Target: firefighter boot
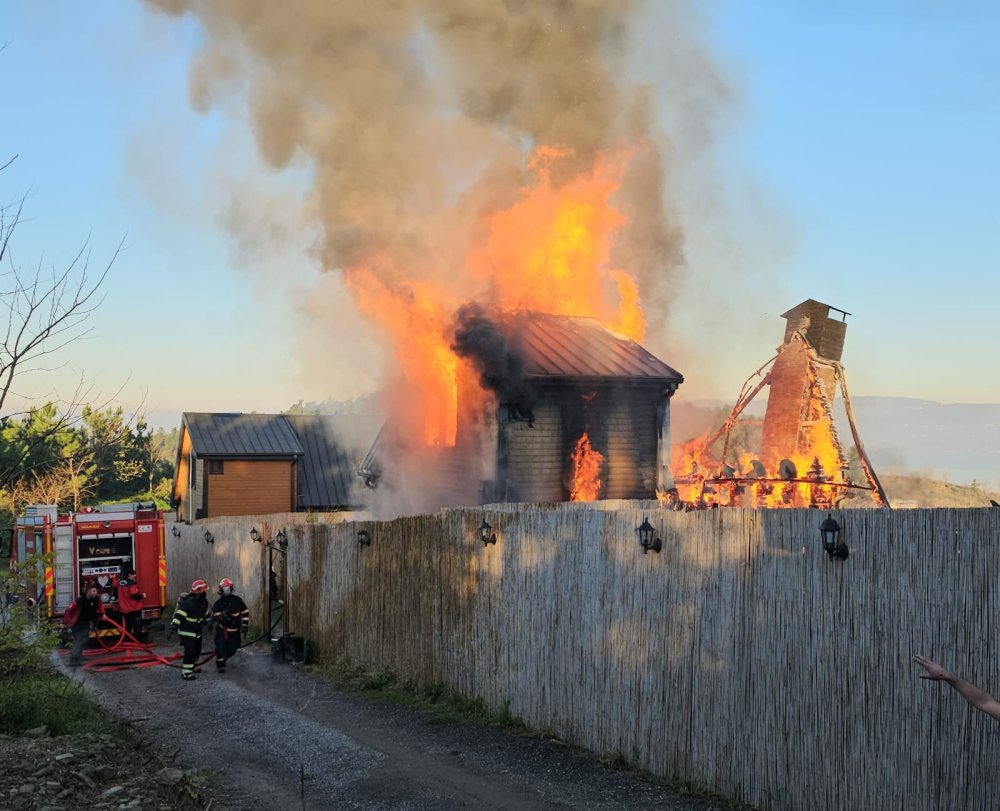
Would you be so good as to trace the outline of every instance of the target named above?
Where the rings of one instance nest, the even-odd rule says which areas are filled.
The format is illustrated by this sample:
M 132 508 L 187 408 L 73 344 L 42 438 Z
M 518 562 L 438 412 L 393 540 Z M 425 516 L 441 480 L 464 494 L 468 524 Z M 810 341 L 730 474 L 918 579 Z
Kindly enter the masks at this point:
M 191 681 L 192 680 L 196 680 L 197 676 L 193 673 L 183 673 L 182 676 L 183 680 Z
M 226 660 L 222 659 L 217 659 L 216 661 L 218 673 L 226 673 Z

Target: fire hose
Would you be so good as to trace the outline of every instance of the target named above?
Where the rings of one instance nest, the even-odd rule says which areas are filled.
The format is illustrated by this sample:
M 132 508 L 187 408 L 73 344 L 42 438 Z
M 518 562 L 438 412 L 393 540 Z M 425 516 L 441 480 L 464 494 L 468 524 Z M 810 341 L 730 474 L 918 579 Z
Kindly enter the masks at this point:
M 109 672 L 133 668 L 163 665 L 177 669 L 182 667 L 175 661 L 183 655 L 179 652 L 165 656 L 156 652 L 153 648 L 136 639 L 123 625 L 111 617 L 105 615 L 102 619 L 118 631 L 115 639 L 110 645 L 106 643 L 106 637 L 97 632 L 95 636 L 105 653 L 95 651 L 85 652 L 85 656 L 92 656 L 91 661 L 87 661 L 83 666 L 84 671 L 101 672 Z M 253 639 L 245 641 L 239 646 L 240 650 L 271 634 L 283 617 L 283 608 L 269 628 Z M 214 650 L 206 655 L 194 665 L 196 672 L 203 665 L 215 658 Z M 114 656 L 106 655 L 121 650 L 125 651 L 124 655 Z M 229 629 L 222 628 L 229 634 Z

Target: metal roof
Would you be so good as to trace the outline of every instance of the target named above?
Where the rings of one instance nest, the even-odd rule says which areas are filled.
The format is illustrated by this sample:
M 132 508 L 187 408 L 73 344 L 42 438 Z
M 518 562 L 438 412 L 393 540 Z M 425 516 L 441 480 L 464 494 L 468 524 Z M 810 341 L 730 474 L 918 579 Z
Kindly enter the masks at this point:
M 530 377 L 603 379 L 650 382 L 679 383 L 683 381 L 683 375 L 628 338 L 611 331 L 592 318 L 532 313 L 517 313 L 507 326 L 511 346 L 523 357 L 526 375 Z
M 358 499 L 350 494 L 357 481 L 355 477 L 356 462 L 371 439 L 369 419 L 347 415 L 287 415 L 285 418 L 293 428 L 304 448 L 304 455 L 299 465 L 299 507 L 305 509 L 327 509 L 352 506 L 358 503 Z
M 199 413 L 185 412 L 183 418 L 196 454 L 202 458 L 215 456 L 236 457 L 259 457 L 264 456 L 295 457 L 303 455 L 303 448 L 295 433 L 283 415 L 266 414 L 214 413 Z

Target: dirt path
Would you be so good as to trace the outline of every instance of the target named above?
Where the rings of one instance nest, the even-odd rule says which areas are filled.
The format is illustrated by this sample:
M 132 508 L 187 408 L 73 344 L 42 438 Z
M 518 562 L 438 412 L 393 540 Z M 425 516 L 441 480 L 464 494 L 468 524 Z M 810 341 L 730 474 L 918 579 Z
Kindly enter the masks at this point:
M 204 787 L 213 811 L 316 809 L 394 809 L 410 811 L 437 809 L 672 809 L 691 811 L 720 811 L 724 806 L 711 801 L 678 796 L 660 783 L 600 764 L 595 758 L 558 742 L 523 736 L 501 728 L 468 724 L 434 723 L 415 710 L 340 694 L 296 667 L 278 663 L 266 651 L 242 651 L 223 677 L 210 662 L 196 682 L 183 682 L 177 670 L 161 667 L 104 673 L 86 672 L 76 675 L 105 707 L 137 724 L 157 746 L 167 762 L 185 769 L 202 769 L 210 774 Z

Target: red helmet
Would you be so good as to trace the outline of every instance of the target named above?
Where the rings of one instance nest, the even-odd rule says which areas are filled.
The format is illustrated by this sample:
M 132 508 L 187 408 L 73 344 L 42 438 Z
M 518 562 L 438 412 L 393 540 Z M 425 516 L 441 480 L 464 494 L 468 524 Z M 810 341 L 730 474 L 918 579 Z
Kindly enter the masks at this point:
M 206 592 L 208 587 L 206 581 L 198 579 L 192 582 L 191 587 L 191 592 L 197 594 Z
M 232 580 L 228 578 L 223 578 L 219 583 L 219 588 L 223 589 L 227 588 L 232 589 L 234 588 L 234 584 Z

